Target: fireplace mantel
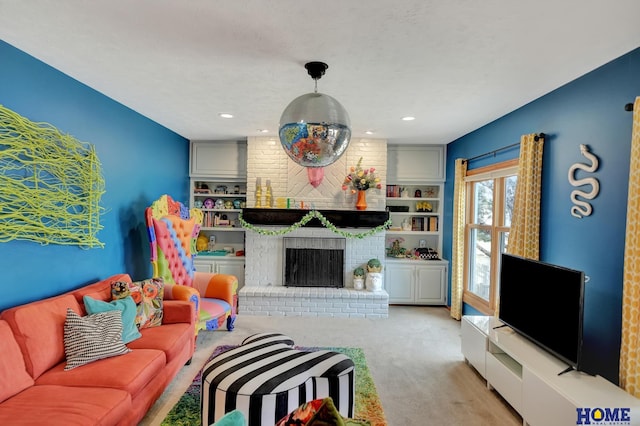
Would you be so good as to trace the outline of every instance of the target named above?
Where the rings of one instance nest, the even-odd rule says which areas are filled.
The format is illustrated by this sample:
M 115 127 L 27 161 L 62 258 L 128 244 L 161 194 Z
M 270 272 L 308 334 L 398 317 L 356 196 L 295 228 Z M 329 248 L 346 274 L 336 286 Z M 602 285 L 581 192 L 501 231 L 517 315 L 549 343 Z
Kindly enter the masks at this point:
M 364 211 L 342 210 L 318 210 L 330 223 L 339 228 L 374 228 L 384 224 L 389 218 L 389 213 L 386 211 Z M 251 208 L 244 208 L 242 211 L 242 216 L 245 221 L 253 225 L 262 225 L 289 226 L 301 220 L 311 210 L 293 209 Z M 323 227 L 322 223 L 315 217 L 304 226 L 309 227 Z

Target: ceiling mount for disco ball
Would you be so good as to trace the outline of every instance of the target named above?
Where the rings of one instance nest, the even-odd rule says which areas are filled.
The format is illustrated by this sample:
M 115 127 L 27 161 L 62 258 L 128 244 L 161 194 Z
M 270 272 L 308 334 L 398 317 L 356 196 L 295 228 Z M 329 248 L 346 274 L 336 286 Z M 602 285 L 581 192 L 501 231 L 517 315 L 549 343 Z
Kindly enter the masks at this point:
M 308 74 L 315 80 L 315 91 L 298 97 L 287 106 L 281 116 L 279 128 L 279 137 L 284 150 L 293 161 L 307 169 L 310 183 L 315 187 L 320 184 L 324 175 L 323 167 L 333 164 L 345 151 L 351 138 L 350 118 L 343 106 L 333 97 L 317 92 L 317 80 L 323 76 L 328 68 L 326 63 L 314 61 L 305 64 Z

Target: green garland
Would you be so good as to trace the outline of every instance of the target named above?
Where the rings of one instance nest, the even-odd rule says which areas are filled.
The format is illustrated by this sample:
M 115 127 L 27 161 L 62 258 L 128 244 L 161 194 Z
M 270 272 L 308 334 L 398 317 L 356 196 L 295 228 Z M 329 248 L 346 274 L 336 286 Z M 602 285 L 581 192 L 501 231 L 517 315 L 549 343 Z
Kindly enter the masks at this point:
M 355 238 L 362 239 L 383 231 L 390 227 L 392 223 L 391 219 L 389 219 L 383 224 L 364 232 L 358 233 L 353 233 L 340 230 L 318 211 L 313 210 L 308 213 L 299 221 L 286 228 L 278 230 L 271 230 L 257 227 L 245 221 L 240 213 L 238 218 L 243 228 L 245 228 L 255 232 L 261 235 L 274 236 L 287 234 L 303 226 L 316 217 L 322 224 L 325 227 L 333 232 L 346 238 Z

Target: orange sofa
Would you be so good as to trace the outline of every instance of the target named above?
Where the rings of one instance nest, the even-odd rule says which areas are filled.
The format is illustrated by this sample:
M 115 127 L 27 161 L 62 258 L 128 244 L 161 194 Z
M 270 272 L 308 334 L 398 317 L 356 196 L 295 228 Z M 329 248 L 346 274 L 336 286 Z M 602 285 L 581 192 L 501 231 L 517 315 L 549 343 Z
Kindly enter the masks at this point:
M 137 425 L 178 372 L 192 357 L 195 347 L 195 307 L 193 303 L 181 300 L 169 300 L 166 291 L 163 303 L 163 317 L 161 326 L 140 329 L 142 336 L 126 345 L 131 351 L 123 355 L 102 359 L 65 371 L 64 325 L 68 308 L 83 316 L 87 314 L 83 302 L 83 296 L 104 301 L 111 301 L 111 282 L 132 280 L 127 274 L 120 274 L 61 295 L 8 309 L 0 313 L 0 424 L 25 425 L 45 424 L 50 425 Z

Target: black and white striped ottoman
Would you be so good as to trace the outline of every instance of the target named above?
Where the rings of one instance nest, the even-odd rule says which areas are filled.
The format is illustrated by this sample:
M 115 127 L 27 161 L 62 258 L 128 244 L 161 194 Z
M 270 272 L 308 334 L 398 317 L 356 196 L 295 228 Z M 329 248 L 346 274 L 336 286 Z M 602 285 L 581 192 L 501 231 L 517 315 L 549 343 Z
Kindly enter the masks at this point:
M 294 343 L 291 338 L 277 333 L 260 333 L 249 337 L 239 346 L 215 357 L 203 368 L 202 375 L 201 400 L 202 426 L 211 425 L 227 412 L 237 409 L 243 412 L 248 421 L 248 426 L 272 426 L 280 419 L 304 403 L 319 398 L 331 397 L 340 413 L 346 417 L 353 417 L 355 398 L 355 371 L 353 362 L 347 355 L 326 350 L 312 351 L 301 351 L 293 348 Z

